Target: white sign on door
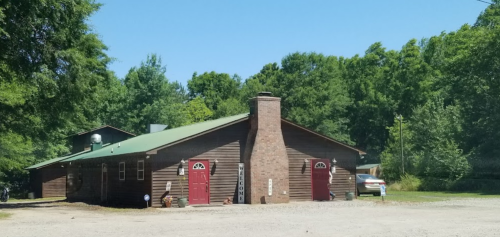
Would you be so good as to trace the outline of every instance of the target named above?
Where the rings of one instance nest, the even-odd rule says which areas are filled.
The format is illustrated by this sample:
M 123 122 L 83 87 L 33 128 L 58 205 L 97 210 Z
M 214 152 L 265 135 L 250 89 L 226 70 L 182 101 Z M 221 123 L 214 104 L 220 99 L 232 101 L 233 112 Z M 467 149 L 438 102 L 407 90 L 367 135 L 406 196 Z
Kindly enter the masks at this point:
M 171 181 L 168 181 L 166 185 L 166 191 L 170 191 L 171 189 Z
M 269 179 L 268 190 L 268 195 L 271 196 L 272 196 L 272 179 Z
M 244 193 L 245 189 L 244 184 L 244 163 L 239 163 L 238 174 L 238 203 L 240 204 L 244 204 Z

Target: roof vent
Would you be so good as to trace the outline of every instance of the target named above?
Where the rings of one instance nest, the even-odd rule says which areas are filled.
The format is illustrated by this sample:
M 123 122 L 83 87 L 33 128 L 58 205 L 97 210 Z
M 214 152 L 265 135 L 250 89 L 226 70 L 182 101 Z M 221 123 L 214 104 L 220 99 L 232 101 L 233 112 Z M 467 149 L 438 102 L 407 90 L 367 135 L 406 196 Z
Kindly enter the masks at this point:
M 270 92 L 260 92 L 259 91 L 258 96 L 272 96 L 272 93 Z
M 152 133 L 161 131 L 165 130 L 168 126 L 169 125 L 159 124 L 149 124 L 148 129 L 148 133 Z
M 102 140 L 101 135 L 97 134 L 93 134 L 90 138 L 91 140 L 91 144 L 97 143 L 101 143 Z

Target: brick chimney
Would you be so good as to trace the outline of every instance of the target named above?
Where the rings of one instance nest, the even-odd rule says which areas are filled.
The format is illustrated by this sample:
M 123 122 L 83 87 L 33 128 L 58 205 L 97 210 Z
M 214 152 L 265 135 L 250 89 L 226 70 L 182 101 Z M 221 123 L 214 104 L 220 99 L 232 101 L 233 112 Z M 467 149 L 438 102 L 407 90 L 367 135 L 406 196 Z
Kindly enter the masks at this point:
M 289 202 L 289 164 L 281 128 L 280 98 L 272 97 L 270 92 L 261 92 L 258 96 L 250 100 L 250 118 L 251 128 L 248 136 L 246 149 L 244 154 L 245 172 L 245 195 L 246 203 L 254 204 L 263 203 L 285 203 Z M 269 179 L 272 183 L 272 189 L 269 191 Z M 271 195 L 268 194 L 271 190 Z

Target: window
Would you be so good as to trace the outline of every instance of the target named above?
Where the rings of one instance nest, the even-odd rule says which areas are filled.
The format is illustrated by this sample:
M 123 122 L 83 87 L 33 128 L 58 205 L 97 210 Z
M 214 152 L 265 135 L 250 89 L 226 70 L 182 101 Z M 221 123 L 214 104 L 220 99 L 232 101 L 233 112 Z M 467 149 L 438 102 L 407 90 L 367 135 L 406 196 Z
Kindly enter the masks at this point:
M 144 180 L 144 162 L 143 160 L 139 160 L 137 164 L 137 180 Z
M 317 168 L 321 169 L 326 168 L 326 164 L 322 162 L 319 162 L 315 164 L 315 168 Z
M 120 162 L 119 165 L 119 180 L 125 180 L 125 162 Z
M 196 163 L 193 165 L 193 169 L 205 169 L 205 166 L 203 164 L 198 162 L 199 163 Z

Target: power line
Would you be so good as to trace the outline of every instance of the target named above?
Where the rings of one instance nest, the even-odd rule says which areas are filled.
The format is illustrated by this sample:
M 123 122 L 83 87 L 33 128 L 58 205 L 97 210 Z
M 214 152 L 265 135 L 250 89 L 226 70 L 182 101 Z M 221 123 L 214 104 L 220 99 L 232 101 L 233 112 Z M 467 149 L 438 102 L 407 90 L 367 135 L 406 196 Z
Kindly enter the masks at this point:
M 485 3 L 492 5 L 494 4 L 494 3 L 481 0 L 477 0 L 477 1 Z

